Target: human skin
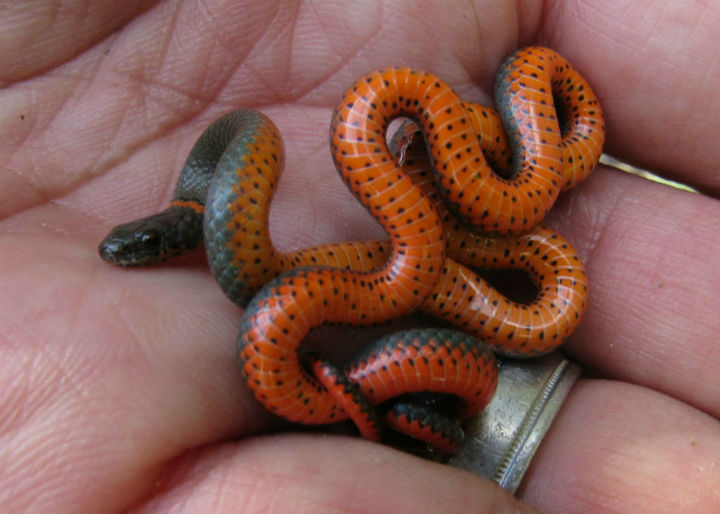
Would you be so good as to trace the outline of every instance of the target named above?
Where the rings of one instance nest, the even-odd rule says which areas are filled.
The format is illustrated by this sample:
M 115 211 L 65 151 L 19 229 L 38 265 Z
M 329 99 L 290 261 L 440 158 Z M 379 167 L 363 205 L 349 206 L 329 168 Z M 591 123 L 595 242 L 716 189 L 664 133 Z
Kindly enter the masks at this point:
M 313 511 L 495 512 L 500 511 L 706 512 L 720 510 L 720 355 L 718 351 L 720 276 L 717 271 L 720 176 L 716 171 L 720 156 L 720 62 L 716 57 L 720 23 L 718 4 L 688 1 L 520 2 L 395 2 L 79 1 L 7 0 L 0 9 L 0 392 L 0 511 Z M 572 242 L 586 263 L 592 297 L 583 322 L 563 350 L 592 376 L 578 382 L 545 439 L 515 497 L 482 478 L 360 439 L 300 432 L 268 415 L 244 386 L 234 354 L 241 313 L 218 289 L 200 251 L 161 267 L 131 271 L 114 268 L 97 257 L 96 245 L 113 225 L 160 210 L 169 202 L 179 169 L 196 136 L 216 117 L 241 106 L 263 110 L 278 124 L 286 143 L 287 164 L 271 214 L 271 231 L 280 249 L 383 236 L 378 226 L 345 189 L 333 168 L 327 139 L 330 113 L 346 87 L 368 70 L 391 64 L 416 66 L 439 75 L 468 100 L 491 103 L 494 72 L 506 54 L 531 43 L 552 47 L 569 59 L 591 83 L 602 102 L 607 122 L 607 153 L 699 188 L 703 194 L 686 193 L 602 166 L 579 188 L 562 196 L 548 222 Z M 330 348 L 340 331 L 322 331 Z

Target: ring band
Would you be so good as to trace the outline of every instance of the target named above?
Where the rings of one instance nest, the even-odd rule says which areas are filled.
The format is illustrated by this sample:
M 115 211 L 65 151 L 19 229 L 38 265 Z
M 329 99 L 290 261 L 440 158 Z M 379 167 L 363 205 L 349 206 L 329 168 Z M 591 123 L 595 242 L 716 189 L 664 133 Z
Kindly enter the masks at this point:
M 557 352 L 538 359 L 528 360 L 515 360 L 505 359 L 500 362 L 498 387 L 494 398 L 485 410 L 470 420 L 466 426 L 466 438 L 458 452 L 449 460 L 448 464 L 474 473 L 496 482 L 508 491 L 515 492 L 519 485 L 538 447 L 573 385 L 581 373 L 580 367 L 571 362 Z

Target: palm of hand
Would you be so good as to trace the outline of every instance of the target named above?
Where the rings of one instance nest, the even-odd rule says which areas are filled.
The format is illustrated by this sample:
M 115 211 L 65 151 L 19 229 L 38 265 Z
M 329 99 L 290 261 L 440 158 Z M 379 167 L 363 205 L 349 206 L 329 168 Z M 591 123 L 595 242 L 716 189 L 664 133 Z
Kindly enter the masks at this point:
M 1 397 L 0 502 L 6 510 L 171 510 L 504 510 L 524 507 L 481 479 L 359 440 L 291 434 L 237 441 L 233 438 L 268 432 L 273 422 L 244 389 L 233 353 L 240 312 L 222 296 L 198 254 L 163 268 L 128 273 L 99 261 L 94 247 L 111 225 L 158 210 L 169 199 L 176 174 L 194 138 L 216 116 L 240 106 L 262 109 L 277 122 L 285 138 L 289 164 L 273 207 L 273 234 L 281 248 L 382 236 L 372 220 L 351 198 L 331 167 L 327 141 L 328 116 L 344 87 L 368 69 L 388 64 L 407 64 L 439 73 L 466 98 L 486 103 L 497 63 L 520 42 L 541 42 L 562 52 L 585 74 L 603 100 L 609 127 L 609 150 L 699 186 L 716 197 L 720 184 L 705 170 L 720 156 L 707 135 L 719 131 L 710 108 L 693 113 L 691 84 L 711 84 L 720 78 L 720 68 L 704 51 L 716 22 L 687 27 L 687 60 L 673 63 L 664 84 L 653 82 L 653 70 L 624 62 L 627 49 L 643 47 L 645 62 L 662 64 L 661 43 L 643 45 L 676 15 L 665 12 L 645 17 L 631 7 L 613 24 L 611 39 L 584 38 L 583 16 L 611 17 L 616 7 L 577 6 L 577 12 L 550 7 L 544 18 L 535 6 L 522 13 L 488 2 L 450 12 L 438 5 L 378 4 L 374 13 L 307 3 L 159 3 L 135 9 L 115 2 L 96 2 L 87 17 L 16 10 L 21 16 L 0 15 L 9 42 L 3 61 L 2 180 L 0 362 Z M 710 510 L 717 507 L 720 476 L 712 464 L 720 453 L 717 397 L 720 360 L 712 345 L 720 325 L 711 307 L 720 287 L 712 262 L 720 247 L 713 230 L 720 208 L 712 197 L 684 193 L 605 169 L 560 202 L 551 221 L 586 257 L 593 296 L 585 321 L 566 349 L 570 355 L 603 379 L 579 382 L 535 459 L 519 495 L 539 507 L 558 510 Z M 693 125 L 676 123 L 692 112 Z M 685 150 L 667 144 L 681 137 Z M 692 20 L 707 20 L 713 13 L 700 13 Z

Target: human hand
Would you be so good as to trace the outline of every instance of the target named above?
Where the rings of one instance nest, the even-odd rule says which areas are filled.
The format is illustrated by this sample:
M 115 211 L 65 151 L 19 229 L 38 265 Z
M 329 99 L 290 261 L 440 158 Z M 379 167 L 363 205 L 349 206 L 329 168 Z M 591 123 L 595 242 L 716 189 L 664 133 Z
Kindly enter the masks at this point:
M 482 2 L 451 9 L 434 2 L 375 3 L 363 9 L 326 3 L 210 2 L 62 2 L 59 8 L 42 1 L 8 1 L 0 12 L 2 70 L 0 272 L 0 385 L 0 504 L 3 510 L 302 511 L 499 511 L 516 510 L 711 511 L 720 505 L 718 398 L 720 358 L 713 348 L 720 321 L 713 308 L 720 296 L 720 279 L 712 266 L 720 246 L 714 230 L 720 217 L 720 179 L 711 171 L 720 154 L 717 144 L 720 70 L 715 55 L 720 14 L 699 4 L 586 3 Z M 514 49 L 537 42 L 558 50 L 584 74 L 602 100 L 608 128 L 607 152 L 704 190 L 704 195 L 686 193 L 605 168 L 560 201 L 549 220 L 584 257 L 592 290 L 586 318 L 564 350 L 595 377 L 578 382 L 539 450 L 517 495 L 524 504 L 482 478 L 362 440 L 289 432 L 263 436 L 284 427 L 258 406 L 244 387 L 234 354 L 241 312 L 221 294 L 199 252 L 162 267 L 129 271 L 110 267 L 97 257 L 96 245 L 112 225 L 160 210 L 169 201 L 177 174 L 195 138 L 216 117 L 239 106 L 260 109 L 276 121 L 286 142 L 287 164 L 273 207 L 271 228 L 278 247 L 287 249 L 334 241 L 382 237 L 374 221 L 347 192 L 332 167 L 327 139 L 330 112 L 347 86 L 366 71 L 388 64 L 412 65 L 438 74 L 467 99 L 489 104 L 496 67 Z

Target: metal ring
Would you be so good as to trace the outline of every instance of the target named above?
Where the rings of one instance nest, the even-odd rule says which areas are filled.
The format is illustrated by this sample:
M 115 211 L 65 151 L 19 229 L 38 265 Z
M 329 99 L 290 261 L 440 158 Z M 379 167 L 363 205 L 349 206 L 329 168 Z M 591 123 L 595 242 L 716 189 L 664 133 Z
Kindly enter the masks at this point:
M 449 460 L 448 464 L 474 473 L 496 482 L 508 491 L 515 492 L 544 436 L 581 371 L 579 367 L 558 353 L 553 353 L 542 358 L 530 360 L 503 360 L 500 365 L 498 387 L 495 397 L 486 409 L 468 422 L 465 430 L 466 438 L 458 452 Z

